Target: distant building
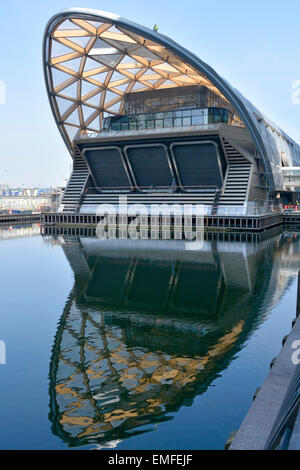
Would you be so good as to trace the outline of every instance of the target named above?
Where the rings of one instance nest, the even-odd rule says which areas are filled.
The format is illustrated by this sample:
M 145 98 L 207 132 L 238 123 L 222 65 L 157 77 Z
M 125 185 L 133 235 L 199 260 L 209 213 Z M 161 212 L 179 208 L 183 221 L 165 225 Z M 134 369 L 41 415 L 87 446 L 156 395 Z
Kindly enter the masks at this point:
M 112 14 L 87 9 L 70 9 L 53 16 L 47 24 L 44 39 L 44 69 L 47 90 L 51 107 L 56 123 L 73 160 L 73 171 L 59 210 L 66 212 L 95 213 L 99 203 L 117 204 L 119 195 L 126 195 L 129 203 L 204 203 L 208 214 L 214 209 L 218 214 L 277 201 L 292 201 L 299 197 L 300 181 L 300 146 L 259 111 L 242 95 L 199 58 L 164 35 Z
M 0 190 L 0 210 L 5 211 L 15 210 L 20 211 L 52 211 L 57 210 L 63 193 L 61 188 L 11 188 L 7 187 Z

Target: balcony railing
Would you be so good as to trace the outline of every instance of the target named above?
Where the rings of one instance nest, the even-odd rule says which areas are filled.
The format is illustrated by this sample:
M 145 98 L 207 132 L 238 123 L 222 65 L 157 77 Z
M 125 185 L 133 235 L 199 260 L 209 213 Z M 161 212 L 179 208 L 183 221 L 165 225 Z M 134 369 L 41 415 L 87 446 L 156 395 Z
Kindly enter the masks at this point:
M 211 107 L 209 108 L 204 108 L 184 110 L 128 115 L 123 115 L 108 117 L 104 118 L 103 129 L 98 132 L 93 132 L 82 130 L 76 135 L 76 139 L 91 138 L 102 135 L 102 137 L 133 134 L 135 135 L 151 133 L 173 132 L 194 130 L 198 128 L 199 130 L 214 129 L 216 125 L 222 123 L 234 125 L 240 125 L 230 111 L 224 108 Z
M 231 115 L 228 110 L 224 108 L 211 107 L 209 108 L 202 108 L 181 110 L 167 111 L 151 113 L 124 115 L 109 117 L 104 118 L 103 129 L 105 131 L 136 130 L 143 129 L 152 129 L 176 127 L 183 127 L 193 125 L 203 125 L 221 123 L 228 123 Z
M 97 132 L 85 131 L 79 131 L 73 140 L 82 140 L 89 139 L 110 137 L 111 138 L 115 137 L 130 136 L 134 135 L 135 136 L 151 134 L 156 133 L 154 134 L 176 133 L 185 131 L 185 133 L 192 132 L 197 130 L 201 131 L 206 130 L 216 130 L 216 124 L 205 124 L 201 125 L 196 125 L 177 127 L 162 128 L 146 129 L 130 130 L 110 131 L 101 131 Z

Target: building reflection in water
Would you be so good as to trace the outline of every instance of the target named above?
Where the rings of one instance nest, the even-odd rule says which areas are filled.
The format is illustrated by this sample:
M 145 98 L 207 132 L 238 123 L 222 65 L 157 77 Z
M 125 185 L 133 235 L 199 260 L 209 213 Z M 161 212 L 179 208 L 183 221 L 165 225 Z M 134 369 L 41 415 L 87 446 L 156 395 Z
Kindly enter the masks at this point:
M 182 241 L 135 241 L 121 240 L 101 241 L 95 238 L 57 237 L 74 272 L 75 283 L 60 320 L 54 343 L 50 367 L 50 415 L 53 431 L 72 446 L 84 445 L 93 443 L 110 446 L 133 435 L 152 430 L 155 423 L 171 419 L 170 412 L 174 413 L 182 406 L 191 405 L 195 396 L 204 393 L 213 380 L 221 374 L 242 347 L 251 333 L 264 318 L 270 308 L 280 297 L 296 272 L 300 257 L 282 240 L 283 235 L 269 235 L 266 239 L 251 242 L 219 241 L 216 234 L 206 241 L 202 251 L 186 251 Z M 288 257 L 287 270 L 284 275 L 284 260 Z
M 0 225 L 0 240 L 8 240 L 18 238 L 26 238 L 35 236 L 39 236 L 41 231 L 40 226 L 40 224 L 35 223 L 37 224 L 28 224 L 14 225 L 10 225 L 4 224 Z

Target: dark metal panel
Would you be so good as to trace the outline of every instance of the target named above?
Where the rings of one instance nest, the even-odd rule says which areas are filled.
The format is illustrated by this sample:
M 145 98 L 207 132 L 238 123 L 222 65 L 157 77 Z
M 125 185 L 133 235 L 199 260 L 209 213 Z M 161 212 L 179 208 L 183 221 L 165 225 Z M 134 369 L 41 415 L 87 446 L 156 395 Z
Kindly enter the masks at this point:
M 213 141 L 208 140 L 204 141 L 182 142 L 175 142 L 171 144 L 170 149 L 179 182 L 182 190 L 187 191 L 194 191 L 198 189 L 194 186 L 222 186 L 223 181 L 223 177 L 218 145 Z
M 97 190 L 104 191 L 116 191 L 121 192 L 123 191 L 128 192 L 132 190 L 132 186 L 129 174 L 120 148 L 116 146 L 107 146 L 105 147 L 97 147 L 85 148 L 82 153 L 87 163 L 93 181 Z
M 160 188 L 169 192 L 175 181 L 175 179 L 171 163 L 168 155 L 168 151 L 166 146 L 162 144 L 146 144 L 142 145 L 128 145 L 124 148 L 124 152 L 127 158 L 128 164 L 134 179 L 136 187 L 142 191 L 146 191 L 151 188 Z

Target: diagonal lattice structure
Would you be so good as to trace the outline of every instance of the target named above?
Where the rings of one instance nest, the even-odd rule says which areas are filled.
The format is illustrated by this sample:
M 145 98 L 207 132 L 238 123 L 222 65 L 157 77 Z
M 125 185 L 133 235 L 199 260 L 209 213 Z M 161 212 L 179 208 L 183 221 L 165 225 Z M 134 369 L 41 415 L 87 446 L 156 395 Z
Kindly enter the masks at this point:
M 51 82 L 53 101 L 61 128 L 70 145 L 78 130 L 84 131 L 99 132 L 103 127 L 103 120 L 106 116 L 123 114 L 124 110 L 124 98 L 126 94 L 154 89 L 162 89 L 195 85 L 204 85 L 229 106 L 229 102 L 219 90 L 204 75 L 171 52 L 165 47 L 155 42 L 109 22 L 90 21 L 77 18 L 63 19 L 56 25 L 51 34 L 48 47 L 49 57 L 49 78 Z M 237 123 L 240 124 L 239 118 L 236 116 Z

